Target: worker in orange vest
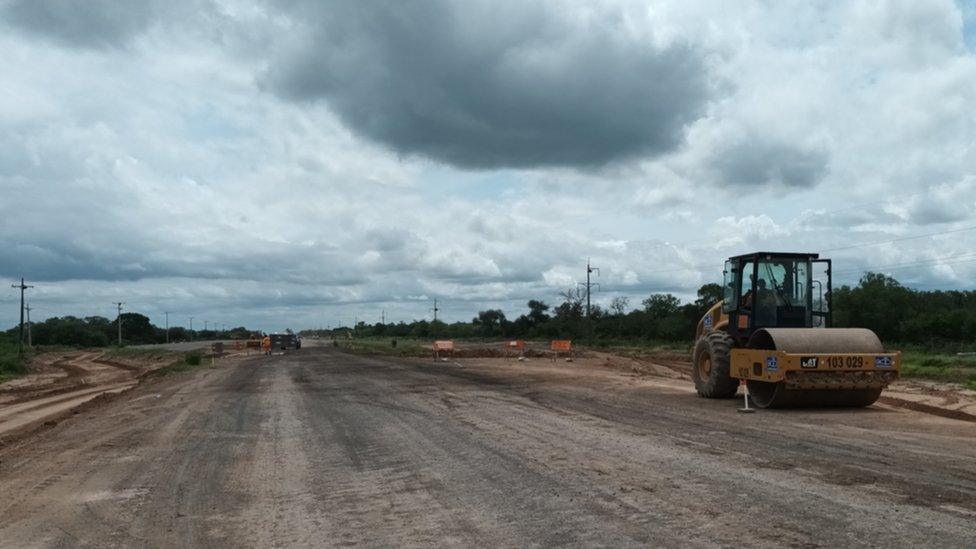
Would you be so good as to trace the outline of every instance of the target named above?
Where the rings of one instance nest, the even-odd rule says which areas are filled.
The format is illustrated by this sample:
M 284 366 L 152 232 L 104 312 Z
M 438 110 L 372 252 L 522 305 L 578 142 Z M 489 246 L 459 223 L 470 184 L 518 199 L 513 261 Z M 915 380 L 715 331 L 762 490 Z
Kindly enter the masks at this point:
M 261 345 L 263 353 L 267 355 L 271 355 L 271 338 L 266 335 L 262 340 Z

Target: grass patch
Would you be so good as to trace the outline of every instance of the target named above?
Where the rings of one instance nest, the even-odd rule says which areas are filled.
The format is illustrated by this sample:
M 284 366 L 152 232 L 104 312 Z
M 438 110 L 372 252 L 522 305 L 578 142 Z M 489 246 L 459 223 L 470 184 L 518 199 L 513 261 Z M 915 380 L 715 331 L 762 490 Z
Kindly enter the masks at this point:
M 901 373 L 903 377 L 934 380 L 961 384 L 971 389 L 976 389 L 976 355 L 961 355 L 920 350 L 905 350 L 902 355 L 902 366 Z
M 190 351 L 170 364 L 152 371 L 149 375 L 162 377 L 171 374 L 181 373 L 192 370 L 198 367 L 202 364 L 202 354 L 198 351 Z

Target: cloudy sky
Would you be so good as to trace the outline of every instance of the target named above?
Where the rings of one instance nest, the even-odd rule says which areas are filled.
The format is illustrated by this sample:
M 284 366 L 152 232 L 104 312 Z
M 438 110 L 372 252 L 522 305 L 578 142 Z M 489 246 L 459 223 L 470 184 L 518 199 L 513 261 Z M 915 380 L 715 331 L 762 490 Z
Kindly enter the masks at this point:
M 447 320 L 467 319 L 488 306 L 520 315 L 528 298 L 559 302 L 558 293 L 584 279 L 587 257 L 600 269 L 598 303 L 625 294 L 634 306 L 650 292 L 670 292 L 689 300 L 701 284 L 719 281 L 724 257 L 758 249 L 821 251 L 835 259 L 836 279 L 853 283 L 865 269 L 887 272 L 913 288 L 971 289 L 976 271 L 976 3 L 969 0 L 837 1 L 530 1 L 106 0 L 0 0 L 0 278 L 28 278 L 36 319 L 63 314 L 111 316 L 119 299 L 161 325 L 166 310 L 173 325 L 210 321 L 272 330 L 377 321 L 423 319 L 437 297 Z M 0 290 L 0 325 L 15 323 L 17 291 Z

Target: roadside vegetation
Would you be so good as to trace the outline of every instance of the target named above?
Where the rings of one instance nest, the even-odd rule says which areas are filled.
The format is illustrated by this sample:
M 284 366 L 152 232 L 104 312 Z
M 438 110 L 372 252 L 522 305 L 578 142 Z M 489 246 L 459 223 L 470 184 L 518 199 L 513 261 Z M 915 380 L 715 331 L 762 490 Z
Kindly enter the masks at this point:
M 903 351 L 902 375 L 906 378 L 919 378 L 961 384 L 970 389 L 976 390 L 976 354 L 949 354 L 921 349 L 911 349 Z
M 198 351 L 193 351 L 184 354 L 170 364 L 152 371 L 150 376 L 164 376 L 188 371 L 197 368 L 203 363 L 203 355 Z
M 26 371 L 23 361 L 18 353 L 18 347 L 15 338 L 5 334 L 0 334 L 0 382 L 2 382 L 22 374 Z
M 116 320 L 98 316 L 80 318 L 71 316 L 49 318 L 41 322 L 32 322 L 32 343 L 37 346 L 48 346 L 57 345 L 75 348 L 86 348 L 105 347 L 117 345 L 118 325 Z M 135 345 L 164 343 L 167 339 L 166 330 L 151 323 L 149 318 L 139 313 L 131 312 L 121 314 L 123 329 L 123 345 Z M 198 330 L 190 331 L 180 327 L 170 327 L 169 332 L 169 340 L 173 342 L 206 339 L 248 339 L 254 332 L 242 326 L 227 330 Z M 4 333 L 15 341 L 18 328 L 14 327 Z

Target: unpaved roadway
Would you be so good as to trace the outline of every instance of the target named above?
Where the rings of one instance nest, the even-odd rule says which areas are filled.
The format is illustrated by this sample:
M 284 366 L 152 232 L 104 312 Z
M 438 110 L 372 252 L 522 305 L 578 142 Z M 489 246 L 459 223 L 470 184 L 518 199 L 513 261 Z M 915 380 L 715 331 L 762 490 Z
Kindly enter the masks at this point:
M 0 446 L 7 439 L 102 395 L 120 392 L 135 386 L 140 376 L 151 370 L 159 367 L 174 358 L 163 354 L 128 357 L 108 357 L 104 351 L 88 351 L 52 352 L 37 357 L 31 367 L 32 373 L 0 385 Z
M 355 356 L 329 348 L 308 348 L 282 356 L 229 359 L 215 367 L 141 383 L 138 387 L 0 450 L 0 545 L 7 547 L 115 546 L 198 547 L 371 545 L 375 546 L 554 546 L 976 547 L 976 424 L 880 405 L 870 409 L 736 413 L 737 401 L 707 401 L 695 397 L 685 379 L 635 374 L 585 363 L 470 359 L 447 363 Z

